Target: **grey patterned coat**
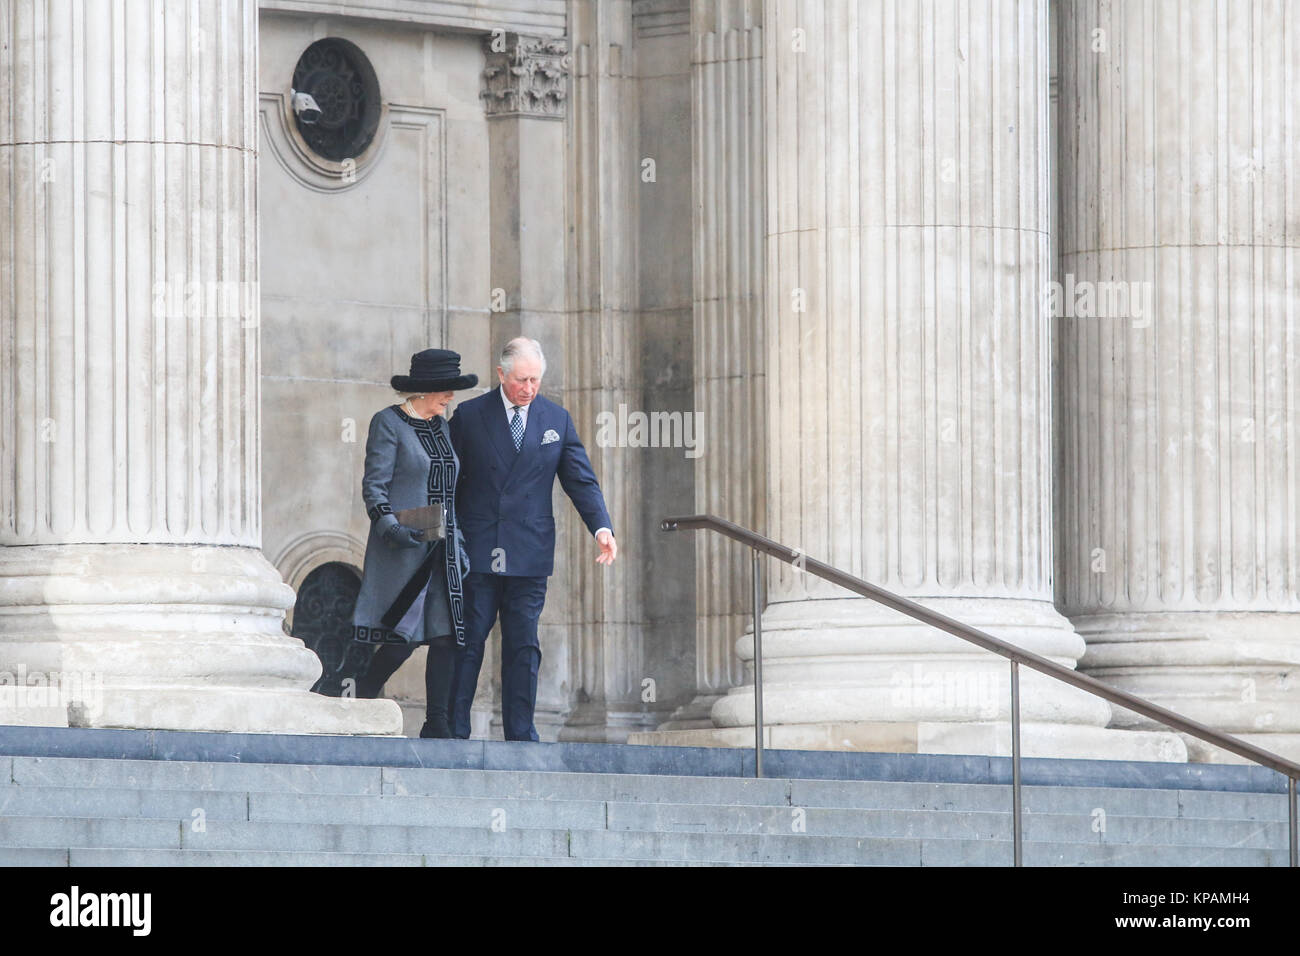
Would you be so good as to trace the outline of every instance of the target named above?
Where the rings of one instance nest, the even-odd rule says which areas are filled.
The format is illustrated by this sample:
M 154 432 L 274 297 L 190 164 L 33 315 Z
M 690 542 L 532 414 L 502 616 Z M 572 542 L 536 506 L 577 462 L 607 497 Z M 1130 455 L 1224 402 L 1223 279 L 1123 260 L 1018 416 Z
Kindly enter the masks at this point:
M 409 417 L 396 406 L 389 406 L 372 416 L 367 442 L 362 494 L 371 522 L 365 553 L 363 579 L 353 616 L 353 638 L 370 643 L 420 643 L 426 640 L 419 609 L 406 614 L 415 595 L 430 578 L 430 561 L 436 561 L 432 585 L 441 583 L 435 573 L 441 569 L 446 581 L 446 592 L 428 590 L 439 601 L 445 592 L 458 645 L 464 642 L 461 581 L 469 566 L 454 508 L 456 483 L 460 472 L 459 461 L 451 445 L 447 422 L 439 415 L 428 421 Z M 383 532 L 399 523 L 393 512 L 440 502 L 445 506 L 448 542 L 456 542 L 450 555 L 430 542 L 403 549 L 385 542 Z

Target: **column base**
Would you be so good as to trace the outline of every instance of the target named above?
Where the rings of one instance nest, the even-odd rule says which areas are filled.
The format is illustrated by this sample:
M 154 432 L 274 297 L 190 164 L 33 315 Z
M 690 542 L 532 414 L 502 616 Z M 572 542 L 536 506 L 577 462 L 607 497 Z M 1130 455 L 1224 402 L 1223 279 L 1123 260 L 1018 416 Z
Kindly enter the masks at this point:
M 1075 616 L 1071 619 L 1088 644 L 1080 669 L 1102 681 L 1290 759 L 1300 759 L 1300 645 L 1295 638 L 1300 629 L 1300 614 L 1293 612 L 1130 612 Z M 1185 737 L 1193 762 L 1238 763 L 1244 759 L 1194 738 Z M 1153 721 L 1116 707 L 1111 727 L 1150 729 Z
M 565 715 L 556 711 L 538 708 L 534 713 L 533 724 L 537 731 L 540 742 L 556 742 L 564 739 Z M 471 722 L 474 729 L 472 736 L 481 736 L 485 739 L 498 740 L 505 740 L 504 724 L 499 705 L 492 711 L 483 713 L 482 734 L 479 734 L 479 711 L 471 711 Z
M 668 720 L 657 727 L 655 731 L 666 731 L 710 729 L 714 726 L 710 716 L 713 707 L 723 695 L 719 693 L 699 693 L 690 702 L 676 709 Z
M 320 660 L 297 639 L 285 634 L 280 623 L 295 597 L 258 549 L 232 546 L 135 544 L 9 546 L 0 550 L 0 720 L 20 724 L 98 728 L 182 730 L 257 733 L 392 735 L 401 732 L 401 711 L 393 701 L 328 698 L 309 691 L 321 672 Z
M 366 700 L 326 697 L 307 690 L 249 690 L 220 687 L 179 687 L 170 691 L 155 687 L 132 691 L 118 686 L 106 688 L 102 712 L 92 717 L 87 715 L 69 720 L 65 726 L 120 729 L 154 729 L 242 733 L 352 735 L 392 735 L 400 732 L 402 714 L 397 704 L 388 700 Z
M 561 742 L 626 743 L 630 734 L 649 731 L 662 720 L 662 711 L 619 710 L 597 701 L 578 705 L 567 718 L 556 739 Z
M 775 747 L 1005 755 L 1010 752 L 1010 663 L 1000 657 L 864 598 L 776 601 L 763 614 L 764 725 Z M 1187 760 L 1186 746 L 1173 731 L 1143 729 L 1143 735 L 1108 728 L 1113 713 L 1107 701 L 1027 668 L 1020 668 L 1020 718 L 1025 731 L 1022 753 L 1046 757 L 1178 761 Z M 917 603 L 1070 668 L 1086 649 L 1083 640 L 1049 601 L 1007 598 L 917 597 Z M 716 730 L 665 730 L 701 738 L 720 731 L 738 746 L 752 746 L 754 713 L 752 632 L 738 640 L 737 655 L 747 664 L 749 684 L 732 688 L 715 703 L 710 717 Z
M 1300 734 L 1277 733 L 1257 734 L 1236 733 L 1231 735 L 1242 741 L 1272 752 L 1292 761 L 1300 762 Z M 1204 763 L 1255 765 L 1254 761 L 1223 750 L 1191 736 L 1180 733 L 1186 744 L 1191 762 Z

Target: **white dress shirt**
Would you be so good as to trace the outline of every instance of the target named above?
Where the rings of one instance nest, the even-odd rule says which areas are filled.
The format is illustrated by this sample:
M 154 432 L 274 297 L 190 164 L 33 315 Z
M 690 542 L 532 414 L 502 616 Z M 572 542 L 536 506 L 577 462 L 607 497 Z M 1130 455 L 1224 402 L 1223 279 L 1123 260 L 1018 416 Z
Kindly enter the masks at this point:
M 508 427 L 515 414 L 516 407 L 509 399 L 503 387 L 499 391 L 502 399 Z M 521 418 L 523 429 L 526 433 L 529 405 L 518 406 L 518 412 Z M 608 531 L 608 528 L 603 527 L 597 529 L 594 536 L 598 536 L 601 531 Z
M 503 387 L 500 392 L 506 414 L 507 423 L 508 425 L 514 416 L 515 407 L 506 394 Z M 525 432 L 527 427 L 527 420 L 529 409 L 528 405 L 518 406 L 518 410 Z

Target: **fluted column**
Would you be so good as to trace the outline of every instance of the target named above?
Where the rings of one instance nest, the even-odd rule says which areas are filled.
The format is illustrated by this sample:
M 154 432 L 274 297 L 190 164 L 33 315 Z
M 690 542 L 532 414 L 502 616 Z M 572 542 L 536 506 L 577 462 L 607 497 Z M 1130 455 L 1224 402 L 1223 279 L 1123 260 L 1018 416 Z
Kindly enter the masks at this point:
M 37 707 L 0 696 L 0 722 L 217 730 L 395 733 L 401 717 L 392 702 L 330 700 L 308 692 L 321 667 L 314 655 L 280 628 L 294 595 L 260 553 L 256 131 L 257 10 L 255 0 L 223 0 L 195 5 L 52 1 L 7 5 L 0 17 L 0 286 L 3 312 L 0 370 L 0 673 L 81 685 L 75 698 Z
M 557 499 L 557 514 L 565 512 L 568 532 L 558 539 L 557 572 L 549 590 L 566 593 L 571 684 L 576 704 L 559 736 L 566 740 L 623 741 L 630 731 L 646 729 L 649 716 L 641 700 L 641 681 L 646 675 L 639 564 L 645 557 L 633 547 L 638 510 L 627 491 L 636 487 L 636 464 L 626 449 L 599 445 L 594 427 L 600 412 L 640 406 L 637 324 L 636 192 L 639 170 L 634 124 L 625 119 L 635 111 L 636 81 L 630 64 L 634 33 L 630 0 L 568 0 L 569 26 L 573 55 L 573 93 L 568 118 L 570 244 L 567 279 L 570 308 L 565 354 L 565 403 L 580 431 L 605 495 L 621 554 L 610 568 L 595 564 L 595 544 L 565 498 Z
M 494 305 L 490 316 L 491 368 L 484 386 L 496 386 L 495 365 L 503 344 L 522 334 L 539 340 L 549 361 L 543 389 L 563 403 L 569 375 L 567 359 L 567 294 L 564 266 L 565 234 L 565 121 L 568 106 L 570 58 L 565 39 L 494 33 L 483 37 L 485 64 L 481 93 L 488 121 L 491 210 L 491 287 L 504 293 L 500 306 Z M 565 610 L 563 589 L 552 589 L 540 626 L 542 658 L 537 687 L 535 722 L 542 740 L 555 739 L 571 707 L 567 629 L 550 622 Z M 482 684 L 492 681 L 492 693 L 500 696 L 499 675 L 485 671 Z M 573 510 L 566 503 L 557 515 Z
M 1061 505 L 1062 606 L 1089 644 L 1082 665 L 1096 677 L 1293 758 L 1300 754 L 1300 477 L 1300 381 L 1297 377 L 1300 247 L 1300 101 L 1294 93 L 1300 70 L 1300 25 L 1292 2 L 1159 2 L 1146 3 L 1062 2 L 1059 15 L 1061 180 Z M 1189 739 L 1193 760 L 1235 759 Z M 1119 712 L 1116 726 L 1144 726 L 1137 716 Z
M 760 527 L 765 522 L 765 440 L 762 416 L 751 413 L 761 403 L 765 388 L 762 318 L 764 211 L 764 168 L 761 1 L 757 0 L 710 0 L 692 4 L 693 186 L 693 281 L 695 409 L 702 418 L 702 434 L 714 437 L 695 465 L 695 511 L 718 514 L 747 527 Z M 739 548 L 720 536 L 696 535 L 696 697 L 659 728 L 665 731 L 713 726 L 708 714 L 719 696 L 743 680 L 743 669 L 734 649 L 736 637 L 747 625 L 751 614 L 750 567 Z
M 772 538 L 1071 667 L 1084 650 L 1084 643 L 1052 606 L 1049 339 L 1042 292 L 1050 276 L 1047 3 L 1031 0 L 968 7 L 957 3 L 768 0 L 764 8 L 768 201 L 766 317 L 767 525 Z M 764 626 L 765 710 L 774 746 L 998 754 L 1009 751 L 1007 662 L 786 566 L 771 563 Z M 1021 678 L 1025 753 L 1182 760 L 1186 752 L 1174 735 L 1108 732 L 1106 703 L 1030 672 Z M 713 708 L 715 724 L 738 729 L 752 724 L 752 687 L 740 687 Z M 739 642 L 741 657 L 752 658 L 752 639 Z

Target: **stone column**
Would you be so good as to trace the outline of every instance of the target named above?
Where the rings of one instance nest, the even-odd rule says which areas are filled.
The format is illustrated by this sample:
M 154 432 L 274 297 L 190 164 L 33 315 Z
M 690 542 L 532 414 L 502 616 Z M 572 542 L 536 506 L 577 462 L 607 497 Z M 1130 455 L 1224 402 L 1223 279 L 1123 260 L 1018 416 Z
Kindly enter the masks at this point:
M 761 528 L 765 521 L 765 439 L 763 418 L 746 410 L 761 407 L 766 386 L 762 316 L 764 213 L 763 95 L 761 5 L 757 0 L 711 0 L 692 5 L 692 43 L 694 236 L 693 277 L 695 411 L 702 417 L 701 430 L 709 439 L 695 469 L 695 506 L 683 510 L 717 514 L 747 527 Z M 720 536 L 696 534 L 696 697 L 658 729 L 672 730 L 713 727 L 708 713 L 721 695 L 743 680 L 743 669 L 734 649 L 736 637 L 748 625 L 752 607 L 749 564 L 740 548 Z
M 625 448 L 599 446 L 595 426 L 599 412 L 639 406 L 642 395 L 637 378 L 641 364 L 637 336 L 637 190 L 640 167 L 636 149 L 636 85 L 631 54 L 634 37 L 631 3 L 626 0 L 570 0 L 568 7 L 573 54 L 573 101 L 569 116 L 569 210 L 568 281 L 570 318 L 565 353 L 565 403 L 580 431 L 605 494 L 621 552 L 611 568 L 595 564 L 595 544 L 565 497 L 557 497 L 556 511 L 567 531 L 557 546 L 557 569 L 549 591 L 567 594 L 566 625 L 570 635 L 570 684 L 576 704 L 561 733 L 562 740 L 623 741 L 631 730 L 648 729 L 654 719 L 641 702 L 641 683 L 647 672 L 643 654 L 645 634 L 636 540 L 635 459 Z
M 1082 666 L 1103 680 L 1291 758 L 1300 756 L 1300 518 L 1298 333 L 1300 313 L 1300 193 L 1300 101 L 1293 90 L 1300 71 L 1300 29 L 1293 4 L 1268 2 L 1107 4 L 1068 1 L 1059 7 L 1061 187 L 1060 390 L 1064 426 L 1060 434 L 1062 606 L 1089 644 Z M 1238 759 L 1188 738 L 1192 760 Z M 1145 719 L 1117 710 L 1115 726 L 1147 726 Z
M 568 321 L 565 280 L 565 121 L 568 105 L 570 61 L 566 39 L 496 32 L 483 38 L 485 61 L 482 96 L 488 121 L 489 145 L 491 264 L 490 363 L 483 386 L 496 387 L 495 365 L 503 344 L 523 334 L 540 341 L 549 360 L 543 391 L 562 403 L 568 377 L 566 343 Z M 536 723 L 542 739 L 555 739 L 571 706 L 567 630 L 552 623 L 563 611 L 564 591 L 551 588 L 540 630 L 543 654 L 538 686 Z M 490 673 L 493 694 L 498 700 L 494 721 L 499 723 L 499 673 L 485 664 L 481 685 L 486 692 Z
M 564 153 L 569 64 L 566 40 L 506 33 L 484 37 L 485 64 L 482 93 L 488 124 L 489 143 L 491 267 L 491 342 L 493 365 L 483 386 L 496 387 L 495 362 L 504 343 L 521 334 L 537 339 L 558 357 L 567 323 L 564 274 Z M 545 384 L 563 389 L 563 362 L 551 361 Z
M 391 701 L 332 700 L 308 692 L 321 668 L 315 656 L 280 627 L 294 596 L 260 552 L 259 385 L 256 191 L 257 9 L 254 0 L 224 0 L 196 5 L 51 1 L 7 6 L 0 21 L 0 300 L 3 310 L 0 364 L 0 674 L 29 683 L 58 682 L 65 696 L 0 695 L 0 721 L 63 725 L 266 732 L 397 733 L 401 714 Z
M 989 6 L 767 0 L 764 9 L 768 201 L 766 319 L 767 527 L 772 538 L 1068 666 L 1084 653 L 1084 643 L 1052 605 L 1049 338 L 1042 291 L 1050 280 L 1047 2 L 1020 0 Z M 1008 663 L 782 564 L 770 563 L 764 627 L 765 711 L 772 746 L 996 754 L 1010 752 Z M 1183 745 L 1174 734 L 1129 734 L 1105 729 L 1111 713 L 1107 703 L 1029 671 L 1022 674 L 1023 747 L 1027 755 L 1184 760 Z M 713 708 L 713 720 L 740 744 L 752 733 L 752 686 L 734 689 Z M 738 645 L 741 658 L 753 658 L 751 637 Z

